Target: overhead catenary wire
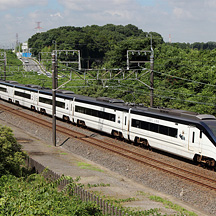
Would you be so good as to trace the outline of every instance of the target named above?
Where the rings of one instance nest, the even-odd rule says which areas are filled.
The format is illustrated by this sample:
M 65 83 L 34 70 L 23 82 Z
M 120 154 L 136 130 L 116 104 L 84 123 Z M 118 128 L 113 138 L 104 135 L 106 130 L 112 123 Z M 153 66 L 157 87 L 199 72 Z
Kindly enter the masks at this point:
M 196 81 L 180 77 L 172 75 L 167 73 L 161 72 L 154 70 L 154 72 L 161 75 L 166 76 L 177 79 L 182 80 L 189 82 L 195 83 L 196 84 L 200 84 L 208 86 L 215 87 L 216 85 Z M 204 102 L 195 101 L 191 100 L 187 100 L 174 97 L 166 96 L 167 95 L 156 94 L 156 92 L 154 94 L 155 97 L 166 98 L 172 100 L 182 101 L 192 103 L 201 104 L 206 105 L 215 106 L 215 104 L 212 104 Z M 174 92 L 160 89 L 156 89 L 154 90 L 160 92 L 177 93 L 183 95 L 187 97 L 187 95 L 189 96 L 201 98 L 212 99 L 213 99 L 214 101 L 215 97 L 211 97 L 199 95 L 184 93 L 173 91 Z M 139 92 L 139 91 L 133 89 L 133 91 L 139 94 L 142 94 L 140 93 L 147 95 L 151 95 L 148 93 L 143 91 Z M 75 88 L 85 88 L 90 86 L 78 86 Z M 19 71 L 12 71 L 15 73 L 19 73 Z M 30 77 L 30 76 L 34 76 L 33 74 L 31 75 L 28 74 L 27 76 Z M 118 88 L 121 88 L 121 86 L 118 86 Z M 79 70 L 71 69 L 77 71 Z M 114 87 L 113 85 L 113 88 L 116 88 L 116 86 Z M 74 85 L 73 88 L 75 87 Z M 11 70 L 10 72 L 12 72 Z M 79 71 L 80 73 L 80 70 Z M 128 89 L 128 86 L 127 87 Z
M 154 94 L 154 96 L 162 98 L 164 98 L 172 100 L 181 101 L 181 102 L 194 103 L 203 105 L 214 106 L 215 108 L 216 104 L 203 102 L 194 101 L 190 100 L 186 100 L 174 97 L 164 96 L 165 95 Z M 144 94 L 148 96 L 150 96 L 150 93 L 146 91 L 143 91 L 137 90 L 131 87 L 131 92 L 134 92 L 138 94 L 142 94 L 142 95 Z M 122 86 L 117 86 L 119 87 L 114 86 L 110 86 L 108 87 L 114 88 L 122 88 Z M 128 90 L 128 86 L 124 86 L 127 90 Z M 122 90 L 120 89 L 120 91 L 124 91 L 126 90 Z
M 162 72 L 159 72 L 154 70 L 154 73 L 160 74 L 166 76 L 173 77 L 171 78 L 179 79 L 185 81 L 192 82 L 197 84 L 208 85 L 206 86 L 216 87 L 216 85 L 205 83 L 192 80 L 191 80 L 184 78 L 179 77 L 172 75 Z

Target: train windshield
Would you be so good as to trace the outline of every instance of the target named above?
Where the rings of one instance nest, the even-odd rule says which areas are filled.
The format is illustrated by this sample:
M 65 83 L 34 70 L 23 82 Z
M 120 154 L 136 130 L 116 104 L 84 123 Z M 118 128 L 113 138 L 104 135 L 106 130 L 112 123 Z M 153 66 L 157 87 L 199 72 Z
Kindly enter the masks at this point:
M 214 120 L 205 120 L 204 122 L 210 129 L 216 138 L 216 121 Z

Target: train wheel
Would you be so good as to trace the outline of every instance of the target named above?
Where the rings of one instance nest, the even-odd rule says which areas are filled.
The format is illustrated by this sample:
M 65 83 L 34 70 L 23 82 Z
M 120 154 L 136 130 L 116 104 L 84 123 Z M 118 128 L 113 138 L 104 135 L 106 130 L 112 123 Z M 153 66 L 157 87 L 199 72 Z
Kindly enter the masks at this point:
M 209 168 L 211 165 L 211 160 L 207 160 L 206 163 Z
M 36 111 L 35 106 L 31 106 L 31 110 L 34 111 Z
M 139 146 L 140 142 L 140 138 L 136 137 L 135 136 L 134 144 L 135 146 Z
M 46 114 L 46 110 L 45 109 L 41 109 L 40 111 L 42 115 L 45 115 Z
M 210 165 L 211 167 L 215 167 L 215 160 L 213 159 L 210 160 Z
M 119 132 L 119 136 L 120 140 L 124 141 L 122 140 L 124 140 L 124 136 L 123 136 L 122 132 Z
M 69 117 L 67 116 L 63 116 L 63 121 L 68 122 L 69 122 Z
M 194 160 L 196 163 L 200 163 L 202 160 L 202 156 L 200 155 L 195 155 Z
M 77 126 L 84 127 L 86 127 L 85 122 L 81 120 L 77 120 Z
M 113 130 L 111 134 L 112 136 L 116 138 L 117 137 L 119 136 L 119 132 L 118 132 L 114 130 Z

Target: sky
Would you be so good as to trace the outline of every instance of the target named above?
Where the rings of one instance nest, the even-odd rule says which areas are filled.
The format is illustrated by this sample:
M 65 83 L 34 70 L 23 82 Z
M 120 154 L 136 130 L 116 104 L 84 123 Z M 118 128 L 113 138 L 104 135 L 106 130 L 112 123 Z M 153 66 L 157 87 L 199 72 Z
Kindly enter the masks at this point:
M 164 41 L 192 43 L 197 42 L 201 42 L 216 41 L 216 0 L 0 0 L 0 48 L 13 48 L 17 40 L 22 43 L 27 41 L 30 37 L 38 32 L 45 32 L 50 29 L 57 28 L 61 26 L 70 26 L 81 27 L 89 25 L 97 25 L 102 26 L 108 24 L 123 25 L 132 24 L 146 32 L 156 32 L 162 35 Z

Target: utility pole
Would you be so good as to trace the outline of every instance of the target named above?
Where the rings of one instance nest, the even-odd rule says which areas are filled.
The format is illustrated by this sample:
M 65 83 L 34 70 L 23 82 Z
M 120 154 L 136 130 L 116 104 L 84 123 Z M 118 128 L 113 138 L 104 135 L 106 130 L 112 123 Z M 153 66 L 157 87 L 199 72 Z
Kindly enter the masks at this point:
M 37 23 L 37 27 L 34 29 L 37 29 L 37 33 L 41 33 L 40 30 L 41 29 L 43 28 L 40 26 L 40 23 L 42 22 L 35 22 Z
M 150 68 L 151 72 L 150 77 L 150 107 L 153 107 L 154 101 L 154 97 L 153 99 L 154 95 L 154 71 L 153 73 L 154 67 L 154 56 L 152 51 L 150 58 Z
M 141 65 L 139 64 L 148 63 L 149 63 L 149 59 L 148 61 L 141 60 L 135 61 L 130 60 L 129 57 L 129 53 L 132 53 L 133 56 L 135 53 L 138 53 L 138 55 L 141 55 L 143 52 L 146 56 L 148 52 L 149 53 L 152 53 L 152 51 L 148 50 L 127 50 L 127 70 L 131 69 L 130 68 L 130 63 L 137 63 L 139 67 Z
M 66 64 L 66 65 L 70 63 L 74 63 L 78 64 L 78 70 L 81 70 L 81 61 L 80 50 L 56 50 L 56 59 L 59 52 L 59 54 L 65 52 L 67 56 L 70 52 L 71 53 L 74 54 L 72 55 L 77 54 L 77 56 L 78 60 L 72 61 L 73 60 L 65 61 L 58 60 L 59 63 Z
M 0 61 L 3 61 L 4 67 L 4 76 L 1 72 L 1 79 L 5 81 L 6 79 L 6 65 L 7 63 L 6 52 L 2 52 L 1 51 L 0 56 L 4 56 L 2 57 L 4 58 L 0 57 Z
M 57 82 L 57 67 L 56 56 L 56 52 L 53 52 L 52 55 L 52 137 L 53 145 L 56 146 L 56 98 Z
M 151 70 L 150 79 L 150 89 L 151 87 L 150 92 L 150 107 L 153 107 L 154 101 L 154 71 L 153 73 L 154 67 L 154 53 L 152 43 L 152 34 L 150 34 L 151 40 L 151 49 L 150 64 L 150 72 Z
M 7 62 L 6 57 L 6 52 L 4 52 L 4 81 L 6 81 L 6 66 Z
M 58 67 L 57 54 L 57 50 L 54 50 L 52 53 L 52 137 L 53 145 L 56 146 L 56 91 L 60 88 L 67 83 L 71 81 L 71 79 L 65 83 L 58 87 Z
M 52 42 L 54 45 L 55 43 L 55 50 L 57 50 L 57 43 L 54 39 Z

